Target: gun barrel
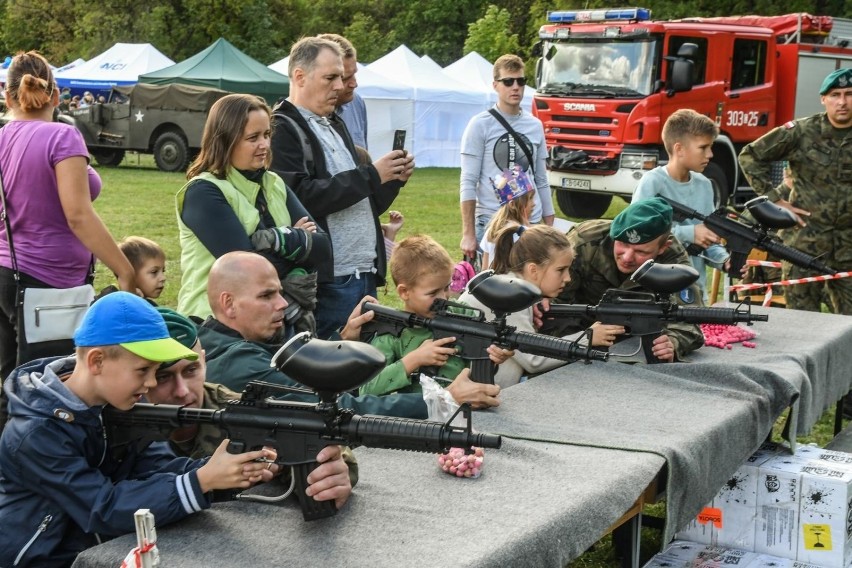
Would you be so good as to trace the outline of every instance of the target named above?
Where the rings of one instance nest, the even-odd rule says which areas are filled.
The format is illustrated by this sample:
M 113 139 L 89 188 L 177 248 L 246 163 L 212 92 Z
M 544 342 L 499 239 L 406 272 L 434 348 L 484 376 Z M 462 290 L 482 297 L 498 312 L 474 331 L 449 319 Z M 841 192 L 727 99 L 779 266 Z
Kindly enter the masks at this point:
M 343 428 L 343 435 L 354 445 L 362 445 L 368 447 L 405 450 L 430 453 L 444 451 L 452 447 L 468 448 L 474 446 L 489 448 L 500 448 L 502 441 L 499 435 L 469 432 L 463 428 L 453 427 L 443 423 L 391 417 L 354 415 L 350 421 Z
M 835 275 L 837 271 L 822 262 L 818 259 L 804 252 L 770 239 L 768 239 L 760 244 L 760 248 L 764 248 L 768 252 L 781 259 L 789 262 L 799 267 L 826 274 Z
M 768 315 L 753 313 L 749 310 L 730 308 L 706 307 L 680 307 L 677 311 L 676 320 L 694 324 L 703 323 L 709 323 L 733 325 L 737 323 L 750 323 L 756 321 L 768 321 Z
M 609 356 L 609 352 L 588 348 L 578 343 L 561 338 L 526 332 L 512 332 L 507 338 L 511 344 L 521 351 L 533 355 L 538 355 L 566 361 L 572 361 L 580 359 L 606 361 Z

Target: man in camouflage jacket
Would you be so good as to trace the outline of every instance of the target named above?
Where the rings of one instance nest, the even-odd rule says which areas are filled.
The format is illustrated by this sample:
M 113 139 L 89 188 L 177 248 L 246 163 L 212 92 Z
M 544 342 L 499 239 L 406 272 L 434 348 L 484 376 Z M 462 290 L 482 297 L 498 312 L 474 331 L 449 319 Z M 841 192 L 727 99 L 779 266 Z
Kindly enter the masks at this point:
M 581 222 L 567 234 L 576 255 L 570 267 L 571 280 L 559 295 L 556 301 L 562 303 L 596 305 L 606 291 L 613 288 L 627 290 L 646 291 L 629 278 L 645 262 L 650 259 L 661 264 L 681 264 L 691 267 L 689 258 L 683 246 L 670 232 L 672 221 L 672 208 L 659 197 L 632 204 L 612 220 L 594 220 Z M 666 325 L 666 334 L 654 341 L 654 354 L 662 361 L 683 360 L 686 354 L 701 347 L 705 340 L 698 325 L 673 322 Z M 702 295 L 695 283 L 677 294 L 676 303 L 696 307 L 703 306 Z M 564 335 L 580 330 L 564 328 L 546 333 Z M 624 329 L 617 326 L 609 326 L 613 335 L 624 334 Z M 614 336 L 612 342 L 618 341 Z
M 842 68 L 828 75 L 820 88 L 820 99 L 826 110 L 810 117 L 794 120 L 776 128 L 744 148 L 739 157 L 740 166 L 756 192 L 793 211 L 799 218 L 799 228 L 785 231 L 785 244 L 820 258 L 828 265 L 840 271 L 852 270 L 852 68 Z M 790 286 L 786 291 L 787 307 L 820 312 L 820 294 L 812 291 L 820 282 Z M 852 279 L 839 279 L 826 282 L 834 313 L 852 314 Z M 783 198 L 774 185 L 771 174 L 772 162 L 786 159 L 792 172 L 794 191 L 790 202 Z M 813 272 L 784 263 L 783 278 L 814 276 Z

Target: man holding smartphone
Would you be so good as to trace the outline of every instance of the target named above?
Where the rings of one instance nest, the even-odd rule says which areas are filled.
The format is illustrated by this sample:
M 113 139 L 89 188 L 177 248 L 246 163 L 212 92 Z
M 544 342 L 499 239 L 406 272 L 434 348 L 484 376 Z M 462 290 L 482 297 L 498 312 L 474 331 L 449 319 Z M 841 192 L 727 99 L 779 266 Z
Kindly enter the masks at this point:
M 344 66 L 341 48 L 336 42 L 316 37 L 305 37 L 291 48 L 289 63 L 290 95 L 276 104 L 273 117 L 272 170 L 280 175 L 316 221 L 331 236 L 333 259 L 318 267 L 317 306 L 315 311 L 318 338 L 325 338 L 345 324 L 354 307 L 366 295 L 376 296 L 377 287 L 385 282 L 386 258 L 379 217 L 392 203 L 413 172 L 415 159 L 403 151 L 394 150 L 370 163 L 359 164 L 355 147 L 346 126 L 334 112 L 339 94 L 343 89 Z
M 473 258 L 481 241 L 488 223 L 501 205 L 490 183 L 498 174 L 517 165 L 533 180 L 536 188 L 534 209 L 530 218 L 531 223 L 543 222 L 552 226 L 554 215 L 552 197 L 546 173 L 545 161 L 547 153 L 542 123 L 528 112 L 521 109 L 525 86 L 524 63 L 518 56 L 509 54 L 496 59 L 493 70 L 493 87 L 499 96 L 495 107 L 472 118 L 465 130 L 461 144 L 461 170 L 460 193 L 462 224 L 461 249 L 464 255 Z

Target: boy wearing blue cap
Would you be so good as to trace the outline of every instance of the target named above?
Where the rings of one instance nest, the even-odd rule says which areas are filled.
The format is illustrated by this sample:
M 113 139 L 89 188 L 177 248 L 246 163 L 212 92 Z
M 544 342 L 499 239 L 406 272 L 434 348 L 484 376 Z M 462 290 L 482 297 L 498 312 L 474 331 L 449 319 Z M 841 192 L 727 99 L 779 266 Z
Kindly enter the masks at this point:
M 74 337 L 76 352 L 73 357 L 41 359 L 18 368 L 4 383 L 10 418 L 0 438 L 0 524 L 3 528 L 0 543 L 0 566 L 39 566 L 70 565 L 77 553 L 103 540 L 134 531 L 134 512 L 140 508 L 149 508 L 163 525 L 211 506 L 207 493 L 215 489 L 245 488 L 273 474 L 262 474 L 267 464 L 253 461 L 270 453 L 264 450 L 234 455 L 226 453 L 224 442 L 209 460 L 177 459 L 164 443 L 153 444 L 144 450 L 132 450 L 120 461 L 110 454 L 101 420 L 102 407 L 107 404 L 128 411 L 156 383 L 155 374 L 161 362 L 198 358 L 196 353 L 171 339 L 162 316 L 142 298 L 120 291 L 98 300 L 88 311 Z
M 820 100 L 826 111 L 808 117 L 790 121 L 774 129 L 745 147 L 739 157 L 740 166 L 756 192 L 789 209 L 799 217 L 799 229 L 785 231 L 784 242 L 789 246 L 820 258 L 826 264 L 840 271 L 852 269 L 852 67 L 838 69 L 827 75 L 819 90 Z M 788 287 L 785 293 L 788 308 L 820 312 L 820 294 L 812 289 L 823 284 L 808 283 Z M 826 281 L 832 312 L 852 315 L 852 282 L 848 278 Z M 789 202 L 783 198 L 773 182 L 772 173 L 773 162 L 787 160 L 792 174 L 794 190 Z M 795 279 L 816 275 L 811 271 L 784 263 L 783 277 Z

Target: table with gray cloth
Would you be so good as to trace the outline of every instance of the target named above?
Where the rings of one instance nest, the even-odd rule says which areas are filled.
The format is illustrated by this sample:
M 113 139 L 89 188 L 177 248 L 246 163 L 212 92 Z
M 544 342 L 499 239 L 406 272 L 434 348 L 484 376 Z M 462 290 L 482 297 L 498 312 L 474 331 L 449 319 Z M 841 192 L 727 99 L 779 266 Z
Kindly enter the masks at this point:
M 665 463 L 661 457 L 652 454 L 506 439 L 501 450 L 486 450 L 484 471 L 479 479 L 458 479 L 440 471 L 435 455 L 358 447 L 360 480 L 347 504 L 335 517 L 305 523 L 293 498 L 281 506 L 242 502 L 215 503 L 213 507 L 172 525 L 156 527 L 162 565 L 171 568 L 213 566 L 373 567 L 378 566 L 432 567 L 442 565 L 481 567 L 564 567 L 567 562 L 581 554 L 630 508 Z M 73 568 L 116 568 L 136 543 L 134 535 L 127 535 L 88 550 L 78 556 Z
M 571 364 L 502 392 L 503 404 L 494 411 L 479 414 L 477 425 L 485 431 L 526 439 L 652 452 L 665 457 L 668 464 L 666 489 L 667 517 L 664 542 L 668 542 L 676 531 L 695 516 L 742 463 L 768 437 L 778 416 L 789 407 L 794 408 L 791 432 L 807 433 L 823 412 L 852 388 L 852 317 L 773 308 L 754 307 L 752 311 L 769 315 L 769 322 L 759 322 L 750 328 L 758 333 L 755 350 L 737 344 L 730 350 L 705 347 L 688 356 L 688 362 L 652 365 L 624 365 L 616 363 Z
M 504 435 L 503 449 L 487 451 L 485 472 L 479 480 L 457 480 L 437 470 L 432 455 L 358 448 L 361 481 L 346 507 L 334 518 L 304 524 L 293 502 L 283 507 L 245 503 L 223 503 L 172 526 L 158 528 L 159 544 L 166 566 L 282 564 L 304 566 L 341 564 L 351 566 L 403 563 L 408 566 L 433 566 L 444 561 L 475 566 L 562 566 L 598 539 L 632 504 L 666 464 L 667 522 L 664 543 L 702 508 L 743 461 L 769 436 L 773 423 L 786 408 L 797 402 L 799 428 L 806 433 L 822 412 L 852 386 L 852 358 L 845 351 L 852 343 L 852 317 L 756 307 L 755 312 L 770 314 L 770 322 L 755 324 L 757 348 L 701 349 L 682 364 L 628 365 L 614 363 L 570 364 L 503 391 L 500 408 L 474 414 L 475 429 Z M 80 554 L 75 567 L 111 566 L 136 544 L 133 536 L 125 536 Z

